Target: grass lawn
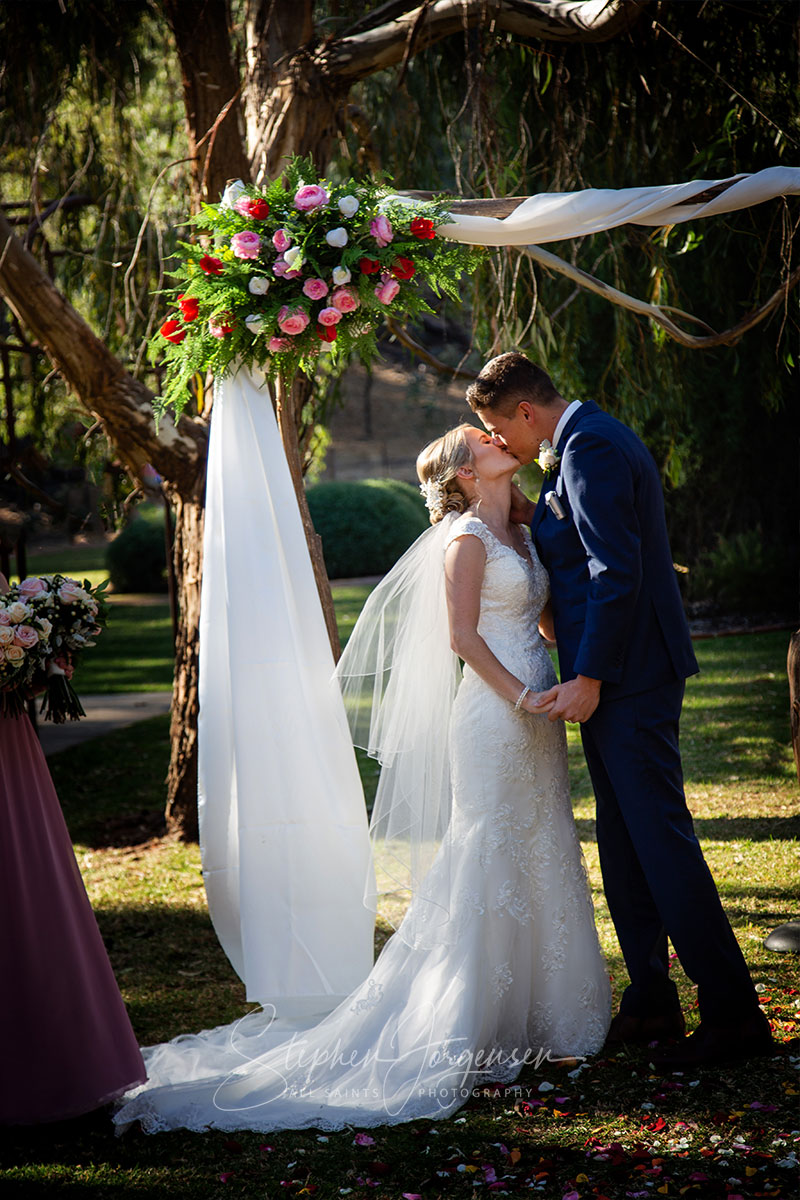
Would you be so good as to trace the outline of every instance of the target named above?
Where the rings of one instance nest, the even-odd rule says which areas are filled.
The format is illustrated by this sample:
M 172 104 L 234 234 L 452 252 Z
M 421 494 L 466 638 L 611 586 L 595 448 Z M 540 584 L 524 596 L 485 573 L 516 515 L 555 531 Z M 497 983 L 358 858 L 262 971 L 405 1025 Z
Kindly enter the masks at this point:
M 356 1145 L 354 1129 L 321 1137 L 315 1130 L 269 1134 L 176 1133 L 148 1137 L 135 1130 L 115 1138 L 106 1113 L 39 1129 L 5 1130 L 0 1136 L 0 1197 L 184 1198 L 266 1200 L 286 1195 L 388 1199 L 532 1194 L 552 1198 L 677 1196 L 735 1198 L 796 1196 L 800 1049 L 796 1035 L 800 1004 L 796 957 L 765 952 L 762 940 L 776 923 L 797 916 L 800 863 L 800 802 L 788 738 L 787 635 L 772 634 L 697 643 L 702 675 L 688 684 L 683 730 L 687 788 L 699 835 L 783 1053 L 745 1066 L 660 1076 L 650 1068 L 646 1049 L 596 1059 L 574 1079 L 566 1067 L 525 1068 L 515 1090 L 486 1088 L 448 1122 L 421 1121 L 371 1132 L 372 1144 Z M 163 780 L 169 751 L 167 718 L 159 717 L 52 757 L 51 766 L 84 878 L 137 1034 L 144 1044 L 233 1019 L 245 1009 L 244 990 L 222 953 L 208 919 L 197 849 L 162 836 Z M 624 971 L 601 890 L 589 783 L 576 731 L 569 731 L 569 752 L 575 811 L 593 889 L 598 926 L 617 995 L 625 983 Z M 335 599 L 344 637 L 361 606 L 366 589 L 342 589 Z M 676 964 L 675 974 L 689 1025 L 696 1024 L 695 990 Z M 372 763 L 364 768 L 365 784 L 374 788 Z M 376 942 L 381 945 L 389 930 L 380 922 Z

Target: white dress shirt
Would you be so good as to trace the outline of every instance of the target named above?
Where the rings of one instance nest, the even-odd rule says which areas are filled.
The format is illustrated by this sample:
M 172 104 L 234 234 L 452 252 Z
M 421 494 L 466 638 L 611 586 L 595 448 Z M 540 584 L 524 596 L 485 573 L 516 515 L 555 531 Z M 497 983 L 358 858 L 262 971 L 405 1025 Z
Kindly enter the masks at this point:
M 559 440 L 564 428 L 573 415 L 579 408 L 582 402 L 578 399 L 569 404 L 562 414 L 558 422 L 554 432 L 552 443 L 553 449 L 558 446 Z

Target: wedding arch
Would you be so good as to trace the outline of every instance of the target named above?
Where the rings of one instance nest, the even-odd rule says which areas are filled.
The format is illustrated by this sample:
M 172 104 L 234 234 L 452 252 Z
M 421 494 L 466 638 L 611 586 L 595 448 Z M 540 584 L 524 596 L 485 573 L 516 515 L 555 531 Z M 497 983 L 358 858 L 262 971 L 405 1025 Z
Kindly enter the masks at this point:
M 241 370 L 217 382 L 210 438 L 200 641 L 199 799 L 203 868 L 214 927 L 251 1000 L 272 1003 L 287 1018 L 329 1011 L 366 976 L 372 963 L 373 912 L 362 901 L 372 868 L 365 807 L 341 698 L 332 677 L 334 661 L 323 608 L 330 592 L 303 514 L 302 480 L 284 452 L 276 412 L 282 399 L 258 372 Z M 547 193 L 505 201 L 452 202 L 449 221 L 438 229 L 442 237 L 475 245 L 514 246 L 556 270 L 576 270 L 540 248 L 542 243 L 576 238 L 628 223 L 659 227 L 712 216 L 800 192 L 800 168 L 775 167 L 749 175 L 644 188 Z M 764 307 L 724 334 L 704 331 L 697 344 L 734 340 L 783 301 L 799 277 L 796 269 Z M 693 343 L 676 320 L 697 320 L 689 315 L 616 296 Z M 402 196 L 410 206 L 425 194 Z

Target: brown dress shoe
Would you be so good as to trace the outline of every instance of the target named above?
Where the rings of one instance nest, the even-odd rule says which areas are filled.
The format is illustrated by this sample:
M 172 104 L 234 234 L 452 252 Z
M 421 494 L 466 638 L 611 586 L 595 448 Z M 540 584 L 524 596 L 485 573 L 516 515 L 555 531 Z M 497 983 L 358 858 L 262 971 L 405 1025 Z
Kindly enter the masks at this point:
M 627 1044 L 648 1044 L 653 1041 L 658 1041 L 683 1038 L 685 1034 L 685 1024 L 683 1013 L 679 1009 L 667 1014 L 645 1017 L 619 1013 L 612 1020 L 605 1043 L 606 1048 L 612 1048 Z
M 733 1024 L 722 1026 L 703 1023 L 679 1044 L 659 1051 L 654 1057 L 654 1064 L 658 1070 L 679 1070 L 707 1065 L 733 1063 L 757 1056 L 768 1056 L 776 1053 L 777 1049 L 766 1017 L 760 1012 L 753 1017 Z

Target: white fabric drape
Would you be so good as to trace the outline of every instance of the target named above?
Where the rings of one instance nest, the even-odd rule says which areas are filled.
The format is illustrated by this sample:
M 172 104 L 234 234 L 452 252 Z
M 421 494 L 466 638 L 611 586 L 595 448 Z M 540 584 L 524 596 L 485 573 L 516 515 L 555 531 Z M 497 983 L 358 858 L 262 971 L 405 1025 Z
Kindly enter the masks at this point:
M 590 189 L 569 193 L 543 193 L 526 198 L 506 219 L 454 214 L 452 222 L 439 227 L 438 233 L 447 239 L 485 246 L 520 246 L 581 237 L 629 223 L 652 226 L 663 226 L 720 214 L 752 206 L 782 195 L 800 194 L 800 168 L 772 167 L 750 175 L 733 176 L 722 180 L 702 180 L 664 186 L 621 189 Z M 682 203 L 718 184 L 736 180 L 720 196 L 703 203 Z
M 210 434 L 200 635 L 199 818 L 203 871 L 212 921 L 223 948 L 246 986 L 248 1000 L 274 1004 L 279 1015 L 328 1012 L 363 980 L 372 967 L 374 915 L 363 903 L 365 889 L 372 872 L 364 798 L 339 688 L 332 677 L 334 665 L 299 512 L 270 397 L 246 371 L 217 384 Z

